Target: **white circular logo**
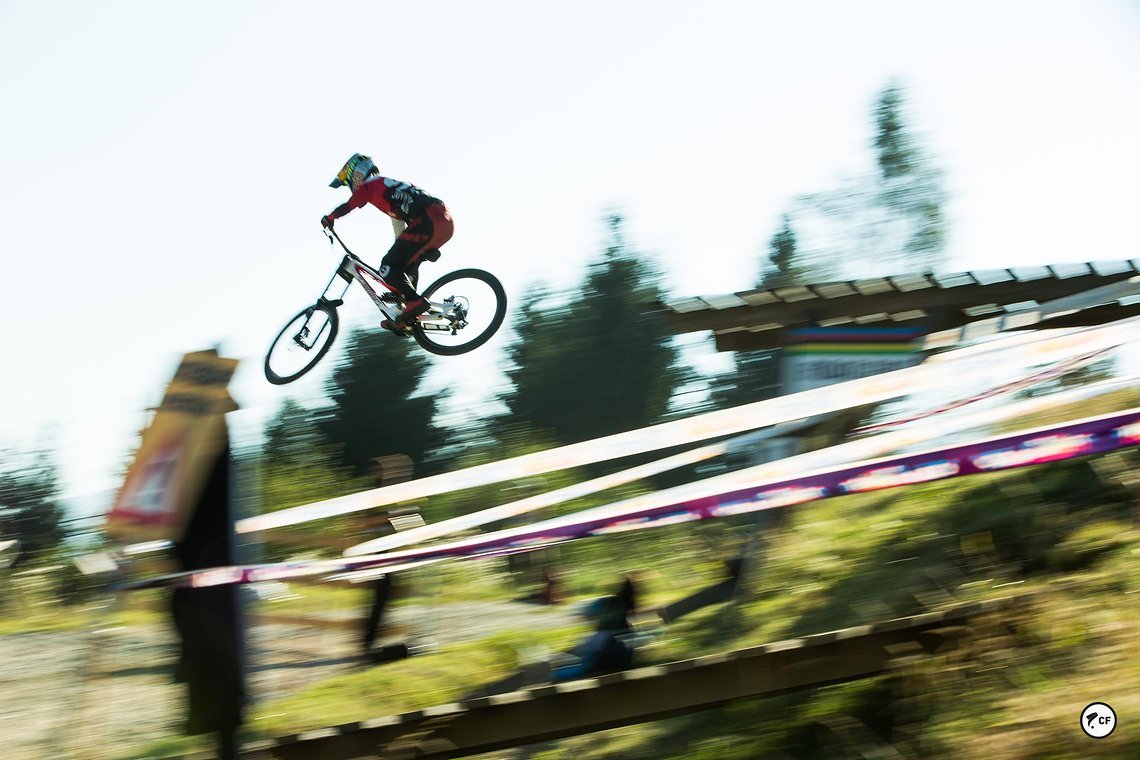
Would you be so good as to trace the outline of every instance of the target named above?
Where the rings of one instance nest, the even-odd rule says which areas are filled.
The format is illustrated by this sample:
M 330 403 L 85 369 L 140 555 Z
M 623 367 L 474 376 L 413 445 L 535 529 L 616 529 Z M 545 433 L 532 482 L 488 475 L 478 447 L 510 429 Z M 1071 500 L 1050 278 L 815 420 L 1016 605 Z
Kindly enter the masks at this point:
M 1098 739 L 1108 737 L 1116 729 L 1117 717 L 1115 711 L 1108 704 L 1101 702 L 1094 702 L 1085 707 L 1081 714 L 1080 723 L 1082 731 L 1089 737 Z

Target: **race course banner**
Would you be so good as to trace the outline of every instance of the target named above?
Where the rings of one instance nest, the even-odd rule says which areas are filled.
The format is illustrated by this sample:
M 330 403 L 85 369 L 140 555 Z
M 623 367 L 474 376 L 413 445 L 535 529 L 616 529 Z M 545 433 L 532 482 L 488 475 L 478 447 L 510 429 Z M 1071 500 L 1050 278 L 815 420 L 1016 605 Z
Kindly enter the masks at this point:
M 932 413 L 883 424 L 884 428 L 919 422 L 923 424 L 908 429 L 850 441 L 819 450 L 768 461 L 761 466 L 765 477 L 789 475 L 799 471 L 881 455 L 950 433 L 994 423 L 1000 419 L 1029 414 L 1124 387 L 1136 378 L 1130 376 L 1088 385 L 1044 397 L 1016 402 L 998 410 L 987 410 L 974 414 L 934 418 Z M 344 556 L 357 556 L 376 553 L 429 540 L 523 514 L 638 480 L 688 464 L 693 464 L 725 453 L 733 447 L 732 441 L 724 441 L 559 489 L 354 545 L 344 551 Z M 1072 361 L 1051 366 L 1048 370 L 977 396 L 982 399 L 999 390 L 1010 392 L 1021 388 L 1032 381 L 1055 376 L 1074 366 Z M 957 405 L 946 405 L 941 409 L 950 410 Z
M 195 572 L 155 577 L 123 584 L 122 590 L 175 586 L 192 587 L 252 583 L 309 576 L 343 574 L 372 569 L 403 569 L 436 560 L 495 556 L 603 534 L 632 531 L 792 506 L 832 497 L 1055 462 L 1140 445 L 1140 407 L 1123 411 L 910 453 L 825 467 L 787 477 L 765 477 L 764 465 L 534 524 L 463 539 L 450 543 L 364 557 L 211 568 Z
M 214 349 L 185 354 L 150 424 L 143 433 L 139 448 L 128 470 L 122 487 L 107 515 L 107 531 L 114 538 L 131 542 L 180 539 L 189 518 L 189 510 L 196 503 L 215 460 L 225 448 L 227 436 L 224 414 L 237 408 L 226 388 L 238 364 L 237 360 L 220 357 Z
M 1008 337 L 980 346 L 954 350 L 917 366 L 721 410 L 446 473 L 250 517 L 237 521 L 237 532 L 243 534 L 269 530 L 448 492 L 626 457 L 748 431 L 844 409 L 905 396 L 921 390 L 954 387 L 966 378 L 997 363 L 1011 373 L 1031 367 L 1129 343 L 1140 339 L 1140 319 L 1135 318 L 1058 335 L 1047 333 Z

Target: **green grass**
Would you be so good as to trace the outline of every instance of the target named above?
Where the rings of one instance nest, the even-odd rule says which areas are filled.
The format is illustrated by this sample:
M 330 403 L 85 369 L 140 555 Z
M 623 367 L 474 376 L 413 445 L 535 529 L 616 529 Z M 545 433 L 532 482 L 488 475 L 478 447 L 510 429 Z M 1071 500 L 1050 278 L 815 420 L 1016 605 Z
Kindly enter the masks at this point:
M 1062 406 L 1047 411 L 1036 413 L 1032 417 L 1015 418 L 1000 425 L 1001 430 L 1013 430 L 1059 423 L 1078 418 L 1091 417 L 1140 406 L 1140 389 L 1126 388 L 1101 396 Z
M 574 738 L 536 749 L 535 758 L 800 758 L 864 756 L 945 757 L 1007 760 L 1038 758 L 1140 757 L 1140 734 L 1118 730 L 1112 739 L 1093 743 L 1076 730 L 1076 717 L 1086 702 L 1104 698 L 1123 716 L 1140 714 L 1140 630 L 1140 535 L 1135 501 L 1123 488 L 1103 483 L 1085 460 L 841 498 L 790 508 L 781 525 L 768 531 L 764 560 L 738 604 L 714 606 L 680 620 L 640 653 L 641 664 L 670 661 L 935 609 L 964 601 L 1025 594 L 1033 597 L 1011 611 L 980 620 L 961 647 L 874 679 L 771 698 L 744 701 L 716 710 Z M 508 674 L 533 647 L 564 648 L 582 636 L 582 628 L 553 631 L 511 631 L 401 662 L 338 676 L 277 701 L 255 706 L 247 726 L 250 738 L 285 734 L 453 701 L 478 685 Z M 750 531 L 747 518 L 579 541 L 550 551 L 564 571 L 566 594 L 573 600 L 609 591 L 626 571 L 640 577 L 644 607 L 673 601 L 720 579 L 723 561 L 744 545 Z M 492 562 L 455 562 L 415 570 L 406 575 L 415 592 L 397 604 L 514 598 L 520 591 Z M 1014 429 L 1111 411 L 1140 404 L 1140 392 L 1131 390 L 1002 427 Z M 359 606 L 360 590 L 296 585 L 301 598 L 275 604 L 296 611 Z M 149 749 L 155 756 L 199 745 L 187 740 Z M 1135 469 L 1139 457 L 1130 451 L 1122 462 Z
M 96 597 L 82 604 L 61 604 L 48 584 L 26 584 L 17 578 L 8 584 L 8 592 L 0 609 L 0 635 L 71 631 L 83 630 L 92 627 L 165 624 L 165 613 L 156 610 L 117 606 L 107 597 Z
M 302 726 L 320 726 L 377 717 L 379 708 L 387 715 L 451 702 L 461 698 L 479 684 L 509 675 L 521 664 L 520 653 L 540 646 L 555 650 L 571 645 L 582 633 L 580 628 L 551 631 L 503 631 L 478 642 L 443 648 L 437 652 L 332 678 L 288 698 L 257 707 L 255 719 L 259 731 L 271 735 L 289 734 Z
M 962 649 L 879 678 L 770 699 L 747 701 L 715 711 L 569 739 L 541 750 L 540 757 L 641 758 L 675 757 L 742 758 L 781 752 L 790 757 L 826 757 L 859 742 L 890 746 L 905 757 L 945 756 L 986 758 L 1083 757 L 1102 750 L 1072 730 L 1083 703 L 1103 697 L 1120 709 L 1140 687 L 1140 665 L 1125 654 L 1140 647 L 1140 637 L 1127 622 L 1140 620 L 1140 545 L 1126 493 L 1099 482 L 1086 461 L 1078 461 L 881 493 L 834 499 L 794 510 L 772 539 L 766 563 L 740 605 L 707 608 L 680 621 L 640 654 L 642 664 L 674 660 L 915 613 L 969 600 L 1033 593 L 1033 599 L 1002 618 L 983 619 Z M 255 721 L 260 731 L 287 733 L 371 716 L 379 703 L 390 713 L 455 700 L 474 679 L 490 680 L 512 669 L 521 643 L 534 641 L 535 634 L 518 632 L 498 640 L 488 640 L 327 682 L 264 708 L 269 717 Z M 642 542 L 603 540 L 580 542 L 596 554 L 580 585 L 591 593 L 611 586 L 616 567 L 641 574 L 651 599 L 672 601 L 718 577 L 716 556 L 689 532 L 671 528 L 641 535 Z M 731 546 L 747 528 L 742 524 L 725 527 L 714 537 Z M 580 631 L 556 631 L 547 644 L 570 643 Z
M 720 710 L 567 740 L 541 757 L 634 758 L 683 757 L 845 757 L 857 746 L 875 756 L 892 756 L 883 746 L 906 757 L 1021 758 L 1140 757 L 1138 735 L 1120 735 L 1112 745 L 1091 742 L 1076 729 L 1075 719 L 1086 702 L 1104 698 L 1120 712 L 1140 707 L 1140 665 L 1130 653 L 1140 649 L 1140 541 L 1134 501 L 1121 489 L 1100 484 L 1086 462 L 1079 461 L 912 488 L 902 492 L 844 497 L 797 509 L 775 539 L 751 597 L 737 607 L 707 609 L 677 623 L 661 643 L 644 651 L 643 662 L 666 661 L 905 615 L 966 600 L 1033 593 L 1032 600 L 1013 612 L 982 621 L 962 649 L 877 679 L 771 699 L 748 701 Z

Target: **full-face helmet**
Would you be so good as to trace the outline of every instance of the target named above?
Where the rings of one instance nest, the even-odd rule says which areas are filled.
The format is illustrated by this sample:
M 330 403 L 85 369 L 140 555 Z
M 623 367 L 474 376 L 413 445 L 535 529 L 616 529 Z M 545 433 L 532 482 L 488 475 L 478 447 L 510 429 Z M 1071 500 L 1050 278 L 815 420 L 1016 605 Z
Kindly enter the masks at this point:
M 359 153 L 354 153 L 333 180 L 329 187 L 336 188 L 348 185 L 353 191 L 362 184 L 370 177 L 379 173 L 378 169 L 373 162 L 371 158 Z

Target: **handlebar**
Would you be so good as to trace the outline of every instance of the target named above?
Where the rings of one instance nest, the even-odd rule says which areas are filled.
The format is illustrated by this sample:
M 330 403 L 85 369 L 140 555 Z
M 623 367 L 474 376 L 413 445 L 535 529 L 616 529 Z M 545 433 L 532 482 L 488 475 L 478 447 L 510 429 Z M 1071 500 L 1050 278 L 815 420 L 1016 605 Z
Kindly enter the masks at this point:
M 322 227 L 322 229 L 329 239 L 331 246 L 335 238 L 335 243 L 339 243 L 344 250 L 351 255 L 354 255 L 347 247 L 339 237 L 333 228 L 329 227 Z

